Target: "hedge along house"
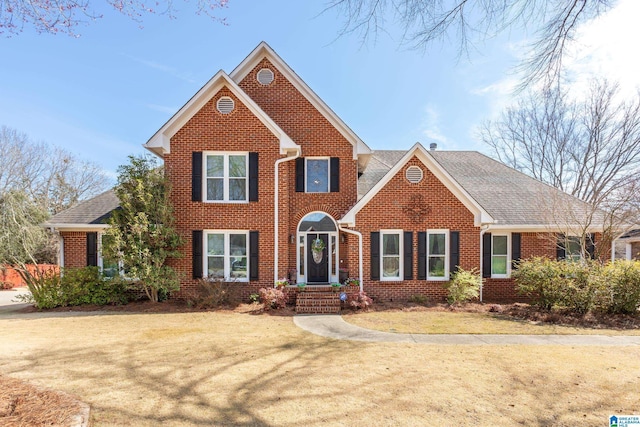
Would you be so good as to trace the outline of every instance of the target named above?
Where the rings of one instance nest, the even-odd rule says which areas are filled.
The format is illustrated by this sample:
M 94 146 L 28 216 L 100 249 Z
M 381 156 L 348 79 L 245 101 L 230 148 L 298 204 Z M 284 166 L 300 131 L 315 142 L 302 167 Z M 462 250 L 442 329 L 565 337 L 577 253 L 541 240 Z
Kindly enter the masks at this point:
M 173 296 L 183 298 L 195 290 L 199 278 L 222 277 L 236 282 L 246 296 L 283 278 L 310 285 L 325 285 L 339 280 L 341 271 L 347 271 L 371 297 L 405 300 L 414 294 L 444 297 L 443 285 L 459 267 L 479 270 L 485 278 L 483 293 L 484 300 L 509 300 L 517 297 L 511 275 L 514 260 L 533 256 L 580 257 L 571 239 L 556 239 L 559 234 L 570 234 L 572 223 L 588 214 L 588 205 L 477 152 L 427 150 L 419 142 L 407 151 L 372 151 L 293 71 L 264 41 L 230 74 L 219 70 L 144 146 L 162 158 L 172 187 L 171 194 L 178 231 L 185 236 L 184 257 L 168 261 L 182 276 L 180 291 Z M 53 217 L 47 225 L 60 234 L 62 266 L 101 265 L 100 244 L 104 224 L 95 224 L 94 215 L 105 215 L 104 194 Z M 592 220 L 590 243 L 598 245 L 597 231 L 603 228 Z M 90 257 L 90 248 L 96 248 L 96 260 Z M 93 213 L 76 217 L 71 214 L 88 211 Z

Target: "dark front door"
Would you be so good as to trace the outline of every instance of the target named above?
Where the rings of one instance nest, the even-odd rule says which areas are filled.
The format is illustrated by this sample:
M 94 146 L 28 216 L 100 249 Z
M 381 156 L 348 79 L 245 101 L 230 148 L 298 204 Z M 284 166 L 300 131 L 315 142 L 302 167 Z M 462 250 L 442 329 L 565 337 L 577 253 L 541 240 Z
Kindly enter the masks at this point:
M 328 283 L 329 279 L 328 263 L 329 243 L 328 234 L 307 234 L 307 281 L 310 283 Z

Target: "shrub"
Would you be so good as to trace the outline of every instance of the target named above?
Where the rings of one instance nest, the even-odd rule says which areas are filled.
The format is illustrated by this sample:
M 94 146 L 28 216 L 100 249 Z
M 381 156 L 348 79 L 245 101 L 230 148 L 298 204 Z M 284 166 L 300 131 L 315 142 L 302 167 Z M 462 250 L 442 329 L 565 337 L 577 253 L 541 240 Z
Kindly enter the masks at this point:
M 609 264 L 602 269 L 602 275 L 607 285 L 600 296 L 599 304 L 599 308 L 610 313 L 616 313 L 635 314 L 640 306 L 640 261 L 616 261 Z
M 348 306 L 355 310 L 361 309 L 366 311 L 366 310 L 373 305 L 373 300 L 363 291 L 359 291 L 357 292 L 352 292 L 347 294 L 347 302 L 346 300 Z
M 425 305 L 429 303 L 429 299 L 428 296 L 420 294 L 415 294 L 417 295 L 411 295 L 409 298 L 409 302 L 418 304 Z
M 555 305 L 560 303 L 563 299 L 562 288 L 560 281 L 561 276 L 559 268 L 558 262 L 542 257 L 535 257 L 530 259 L 521 261 L 518 266 L 518 269 L 512 272 L 512 276 L 515 281 L 518 293 L 531 299 L 533 305 L 546 309 L 550 309 Z
M 260 298 L 264 305 L 265 311 L 272 309 L 281 309 L 285 307 L 287 300 L 287 296 L 285 292 L 281 289 L 277 288 L 261 288 L 259 291 Z
M 601 265 L 593 261 L 573 262 L 561 261 L 557 261 L 559 274 L 558 283 L 560 287 L 560 297 L 559 304 L 579 314 L 585 314 L 595 307 L 597 297 L 602 288 Z
M 45 270 L 39 270 L 37 269 L 32 272 L 25 270 L 19 270 L 19 273 L 29 289 L 30 294 L 25 294 L 17 295 L 16 298 L 21 301 L 34 304 L 36 308 L 41 309 L 53 308 L 60 305 L 61 298 L 60 287 L 60 276 L 58 272 L 53 269 Z
M 443 285 L 448 292 L 447 301 L 451 304 L 466 302 L 479 297 L 480 286 L 482 282 L 482 279 L 477 269 L 466 270 L 459 268 L 457 272 L 454 274 L 452 279 Z
M 229 282 L 219 278 L 205 278 L 199 280 L 195 298 L 190 302 L 195 306 L 199 308 L 217 308 L 221 306 L 236 303 L 238 299 L 237 285 L 233 282 Z

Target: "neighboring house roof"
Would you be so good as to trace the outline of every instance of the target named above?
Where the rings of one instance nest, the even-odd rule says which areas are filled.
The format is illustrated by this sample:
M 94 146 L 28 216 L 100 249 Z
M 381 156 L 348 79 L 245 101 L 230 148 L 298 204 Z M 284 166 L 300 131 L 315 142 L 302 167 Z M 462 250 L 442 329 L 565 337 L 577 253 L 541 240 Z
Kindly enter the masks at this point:
M 371 150 L 340 118 L 288 65 L 267 43 L 263 41 L 228 75 L 237 83 L 240 83 L 259 63 L 265 56 L 285 77 L 353 146 L 353 160 L 358 159 L 361 166 L 365 165 L 371 152 Z
M 590 205 L 572 196 L 531 177 L 485 155 L 474 151 L 435 151 L 427 152 L 474 201 L 484 209 L 495 222 L 493 227 L 505 227 L 516 226 L 520 227 L 565 226 L 564 222 L 576 222 L 591 212 Z M 373 152 L 370 162 L 358 181 L 360 198 L 365 197 L 386 175 L 406 152 L 394 150 L 381 150 Z M 576 221 L 568 220 L 558 223 L 559 211 L 563 212 Z M 593 227 L 601 226 L 604 218 L 597 213 L 593 221 Z
M 76 229 L 81 229 L 85 230 L 107 228 L 106 222 L 112 212 L 120 206 L 118 198 L 113 190 L 109 190 L 101 194 L 90 199 L 81 202 L 74 206 L 51 217 L 43 226 L 59 229 L 65 229 L 69 230 Z
M 619 238 L 620 240 L 624 240 L 626 242 L 636 242 L 640 241 L 640 229 L 635 229 L 629 231 Z
M 279 140 L 281 154 L 285 154 L 289 151 L 300 152 L 300 146 L 294 143 L 288 135 L 224 72 L 220 70 L 173 116 L 154 134 L 144 147 L 161 157 L 165 154 L 170 153 L 170 139 L 208 102 L 224 87 L 228 88 Z

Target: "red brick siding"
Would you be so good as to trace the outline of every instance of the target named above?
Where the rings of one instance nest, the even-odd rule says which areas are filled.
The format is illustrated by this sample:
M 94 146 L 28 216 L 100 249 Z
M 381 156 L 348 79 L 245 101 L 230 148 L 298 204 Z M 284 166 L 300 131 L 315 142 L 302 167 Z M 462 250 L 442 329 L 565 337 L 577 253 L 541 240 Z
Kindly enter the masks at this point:
M 64 267 L 87 267 L 87 241 L 86 232 L 60 232 L 61 236 L 63 237 L 64 253 Z

